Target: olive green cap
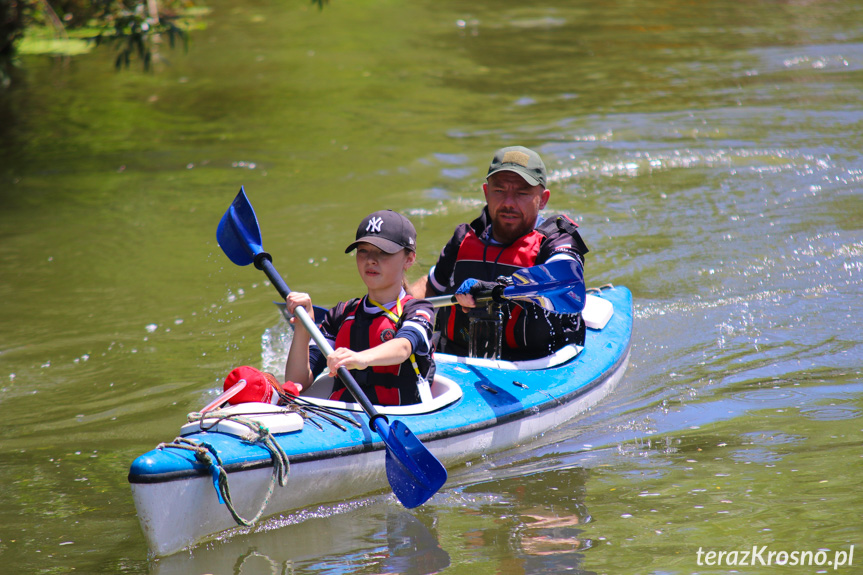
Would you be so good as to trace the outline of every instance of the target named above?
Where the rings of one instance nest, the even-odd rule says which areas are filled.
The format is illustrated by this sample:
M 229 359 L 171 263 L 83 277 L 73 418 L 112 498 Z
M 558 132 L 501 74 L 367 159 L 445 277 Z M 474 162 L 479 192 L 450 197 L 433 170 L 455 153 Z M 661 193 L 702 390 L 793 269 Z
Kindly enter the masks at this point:
M 511 171 L 517 173 L 531 186 L 542 185 L 544 189 L 547 185 L 546 168 L 540 156 L 534 151 L 522 146 L 513 146 L 500 149 L 496 152 L 488 170 L 487 179 L 498 172 L 505 171 Z

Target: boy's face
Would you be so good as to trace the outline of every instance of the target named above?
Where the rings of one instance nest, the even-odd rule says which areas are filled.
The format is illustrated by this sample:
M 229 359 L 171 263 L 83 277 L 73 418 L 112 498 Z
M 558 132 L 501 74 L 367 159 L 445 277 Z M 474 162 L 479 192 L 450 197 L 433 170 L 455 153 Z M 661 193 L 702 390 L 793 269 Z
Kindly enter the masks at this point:
M 416 256 L 414 252 L 407 250 L 402 250 L 393 254 L 389 254 L 371 244 L 363 242 L 358 245 L 356 251 L 356 260 L 358 271 L 360 275 L 370 292 L 380 290 L 384 290 L 402 285 L 405 272 L 414 263 Z

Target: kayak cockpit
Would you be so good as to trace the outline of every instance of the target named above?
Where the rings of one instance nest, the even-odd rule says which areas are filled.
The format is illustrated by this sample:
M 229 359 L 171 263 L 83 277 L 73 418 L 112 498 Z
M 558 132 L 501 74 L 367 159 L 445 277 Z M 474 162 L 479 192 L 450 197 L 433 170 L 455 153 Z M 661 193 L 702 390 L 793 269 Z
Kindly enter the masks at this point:
M 435 361 L 440 364 L 457 364 L 510 371 L 532 371 L 546 369 L 562 365 L 570 361 L 582 352 L 583 346 L 569 344 L 544 357 L 519 361 L 510 361 L 490 358 L 466 357 L 435 352 Z M 425 400 L 419 404 L 395 406 L 374 406 L 378 412 L 388 415 L 416 415 L 434 412 L 452 404 L 462 397 L 463 391 L 456 382 L 437 373 L 431 385 L 431 400 Z M 324 373 L 315 380 L 309 389 L 303 392 L 302 399 L 316 405 L 332 409 L 362 412 L 362 406 L 358 403 L 350 403 L 328 399 L 332 393 L 335 379 Z M 613 307 L 611 303 L 596 295 L 588 294 L 583 315 L 588 328 L 601 331 L 613 315 Z M 276 302 L 284 314 L 288 317 L 283 303 Z
M 418 404 L 394 406 L 384 406 L 376 405 L 375 409 L 380 413 L 387 415 L 413 415 L 429 413 L 443 408 L 453 403 L 462 397 L 463 393 L 461 387 L 453 380 L 440 375 L 436 375 L 430 387 L 432 399 Z M 327 399 L 332 392 L 334 379 L 323 373 L 301 397 L 307 402 L 332 409 L 362 412 L 364 408 L 358 403 L 351 403 Z
M 512 370 L 531 371 L 548 368 L 564 364 L 578 355 L 582 351 L 583 346 L 569 344 L 559 349 L 550 355 L 530 360 L 511 361 L 489 358 L 467 357 L 441 353 L 435 353 L 435 363 L 454 363 L 482 367 L 494 368 L 508 371 Z
M 568 345 L 545 357 L 522 361 L 511 361 L 482 358 L 465 357 L 439 353 L 435 353 L 435 361 L 439 363 L 460 364 L 467 366 L 489 367 L 509 371 L 531 371 L 545 369 L 566 363 L 582 352 L 583 346 Z M 453 403 L 463 396 L 462 388 L 453 380 L 437 373 L 431 386 L 432 399 L 418 404 L 395 406 L 375 406 L 376 410 L 385 415 L 414 415 L 434 412 Z M 364 411 L 358 403 L 349 403 L 327 399 L 333 391 L 334 379 L 323 373 L 301 397 L 310 403 L 324 407 L 359 412 Z

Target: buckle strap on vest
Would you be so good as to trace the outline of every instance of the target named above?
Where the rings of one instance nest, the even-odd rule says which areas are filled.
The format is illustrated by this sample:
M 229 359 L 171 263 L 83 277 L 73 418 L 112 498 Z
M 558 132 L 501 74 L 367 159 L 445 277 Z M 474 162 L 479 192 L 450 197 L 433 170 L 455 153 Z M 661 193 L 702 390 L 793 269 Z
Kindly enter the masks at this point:
M 368 301 L 380 309 L 393 321 L 397 328 L 398 328 L 403 312 L 402 301 L 400 297 L 397 298 L 396 303 L 396 308 L 397 314 L 369 297 L 368 296 Z M 418 366 L 415 353 L 411 353 L 410 360 L 419 382 L 423 382 L 425 381 Z

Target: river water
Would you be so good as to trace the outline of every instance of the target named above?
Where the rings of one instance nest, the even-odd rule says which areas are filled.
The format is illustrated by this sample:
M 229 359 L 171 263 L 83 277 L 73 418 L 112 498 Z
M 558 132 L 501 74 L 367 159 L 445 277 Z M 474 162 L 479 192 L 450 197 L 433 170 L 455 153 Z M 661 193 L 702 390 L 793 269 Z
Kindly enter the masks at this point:
M 322 10 L 297 2 L 211 0 L 212 11 L 185 51 L 161 47 L 152 73 L 113 70 L 110 48 L 69 60 L 27 56 L 13 88 L 0 98 L 0 562 L 8 573 L 582 573 L 587 574 L 860 573 L 863 565 L 860 478 L 863 473 L 863 314 L 863 157 L 863 10 L 854 2 L 613 1 L 609 2 L 331 2 Z M 540 151 L 550 169 L 551 209 L 574 217 L 589 247 L 587 285 L 627 285 L 636 297 L 632 364 L 614 394 L 564 428 L 514 450 L 482 457 L 452 470 L 445 489 L 418 510 L 406 511 L 387 493 L 274 518 L 251 529 L 164 559 L 149 558 L 126 481 L 129 464 L 137 455 L 173 438 L 186 415 L 212 398 L 233 366 L 273 362 L 271 336 L 285 331 L 271 302 L 278 297 L 257 270 L 232 266 L 215 243 L 215 225 L 242 184 L 256 207 L 266 247 L 289 284 L 327 306 L 362 292 L 353 261 L 342 253 L 362 215 L 386 207 L 408 213 L 419 230 L 419 262 L 412 279 L 428 268 L 455 225 L 479 211 L 481 179 L 496 147 L 522 143 Z M 806 556 L 819 565 L 776 566 Z

